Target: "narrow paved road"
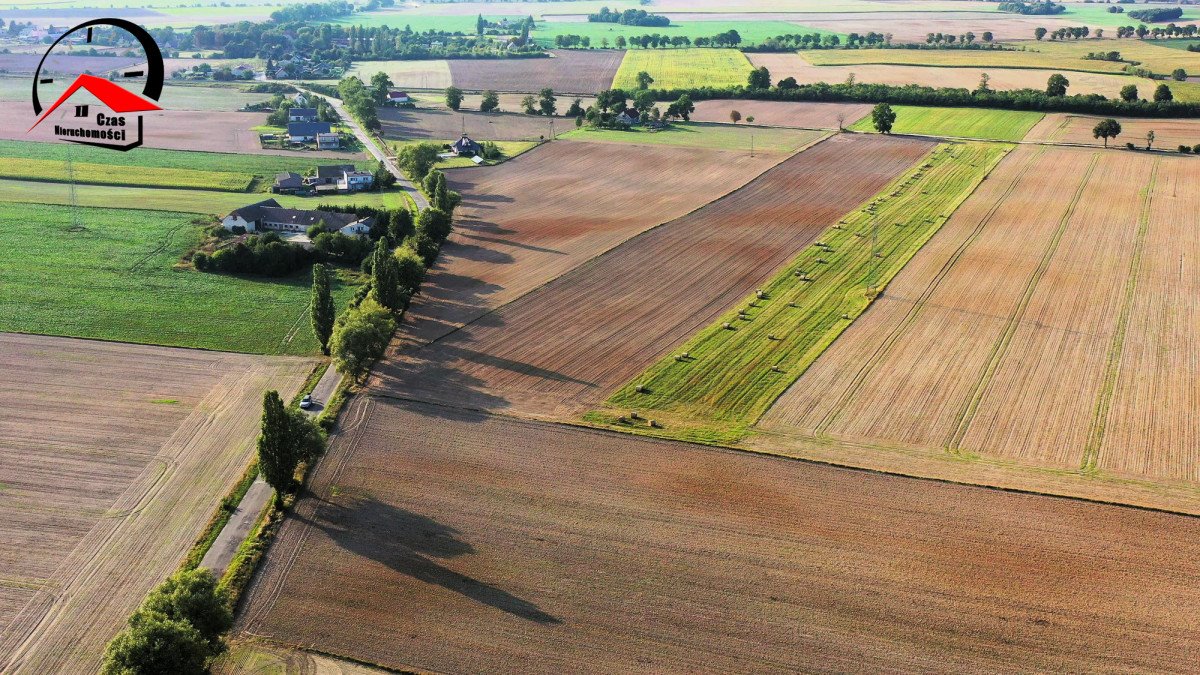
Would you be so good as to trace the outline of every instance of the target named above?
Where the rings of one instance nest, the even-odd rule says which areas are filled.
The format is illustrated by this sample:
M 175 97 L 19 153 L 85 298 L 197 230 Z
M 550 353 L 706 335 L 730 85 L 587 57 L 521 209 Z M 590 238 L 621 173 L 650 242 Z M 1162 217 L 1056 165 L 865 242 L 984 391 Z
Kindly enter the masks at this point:
M 311 393 L 313 405 L 303 411 L 314 417 L 323 411 L 328 401 L 333 395 L 342 381 L 342 376 L 331 363 L 313 389 Z
M 219 579 L 228 568 L 239 548 L 248 535 L 259 515 L 275 491 L 260 477 L 254 481 L 201 561 L 200 567 L 208 569 Z
M 419 211 L 429 208 L 429 203 L 424 196 L 403 173 L 387 155 L 372 136 L 363 129 L 344 107 L 341 100 L 293 85 L 300 91 L 308 95 L 323 98 L 331 105 L 341 118 L 344 125 L 350 128 L 355 135 L 371 155 L 378 161 L 382 162 L 387 169 L 397 180 L 397 186 L 410 195 L 415 202 Z

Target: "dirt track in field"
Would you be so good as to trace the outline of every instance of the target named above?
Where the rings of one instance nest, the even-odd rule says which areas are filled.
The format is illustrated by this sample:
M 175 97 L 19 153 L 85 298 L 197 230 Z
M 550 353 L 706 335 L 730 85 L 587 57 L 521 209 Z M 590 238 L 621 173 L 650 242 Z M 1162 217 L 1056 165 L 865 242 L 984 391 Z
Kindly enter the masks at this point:
M 1139 148 L 1145 148 L 1147 132 L 1154 131 L 1155 137 L 1152 147 L 1176 152 L 1179 145 L 1195 146 L 1200 143 L 1200 120 L 1182 119 L 1118 118 L 1123 132 L 1115 139 L 1110 139 L 1109 145 L 1123 148 L 1126 143 L 1132 143 Z M 1050 113 L 1026 135 L 1026 141 L 1040 141 L 1103 146 L 1103 140 L 1093 137 L 1093 128 L 1103 118 L 1070 114 Z
M 571 416 L 584 412 L 748 293 L 839 217 L 863 203 L 932 148 L 932 142 L 861 135 L 835 136 L 789 159 L 722 200 L 633 239 L 427 346 L 399 341 L 371 377 L 372 392 L 465 407 L 543 416 Z M 468 187 L 463 194 L 490 194 Z
M 312 365 L 304 359 L 258 357 L 58 338 L 0 334 L 0 399 L 5 407 L 0 419 L 0 671 L 7 673 L 96 672 L 105 645 L 148 591 L 175 569 L 226 492 L 245 468 L 252 453 L 264 390 L 275 387 L 288 396 L 296 391 Z
M 453 233 L 403 321 L 400 343 L 426 344 L 545 283 L 647 229 L 686 214 L 740 186 L 784 159 L 782 155 L 760 154 L 754 159 L 743 153 L 649 145 L 555 141 L 498 166 L 447 172 L 451 188 L 464 194 L 464 202 L 457 211 Z
M 1074 671 L 1170 671 L 1200 655 L 1199 521 L 1191 518 L 886 476 L 382 399 L 359 399 L 348 410 L 348 427 L 319 467 L 308 494 L 286 521 L 243 607 L 239 629 L 247 633 L 398 668 L 442 672 L 517 672 Z
M 449 61 L 453 84 L 461 89 L 473 91 L 488 90 L 535 93 L 548 86 L 558 93 L 593 95 L 597 92 L 610 88 L 624 55 L 622 50 L 552 50 L 553 58 L 489 59 L 455 59 Z
M 872 106 L 865 104 L 857 104 L 732 100 L 708 100 L 695 103 L 696 111 L 691 115 L 693 121 L 724 123 L 730 122 L 730 111 L 737 110 L 742 116 L 743 121 L 753 115 L 755 125 L 834 130 L 838 128 L 839 116 L 843 117 L 844 126 L 848 127 L 871 112 Z
M 1194 365 L 1200 347 L 1188 329 L 1197 313 L 1193 264 L 1197 249 L 1194 191 L 1183 189 L 1200 173 L 1193 160 L 1159 154 L 1024 146 L 1015 151 L 893 282 L 882 299 L 829 348 L 765 416 L 760 427 L 770 432 L 939 453 L 951 451 L 1061 470 L 1099 469 L 1142 480 L 1200 481 L 1200 457 L 1194 449 L 1199 433 L 1191 412 L 1200 396 Z M 769 448 L 776 439 L 767 436 L 755 444 Z

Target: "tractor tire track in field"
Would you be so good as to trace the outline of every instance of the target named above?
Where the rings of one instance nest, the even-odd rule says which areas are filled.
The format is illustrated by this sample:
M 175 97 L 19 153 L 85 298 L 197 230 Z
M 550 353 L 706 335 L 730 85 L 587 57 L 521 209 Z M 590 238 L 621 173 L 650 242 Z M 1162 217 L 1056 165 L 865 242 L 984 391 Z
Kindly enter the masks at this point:
M 1080 466 L 1084 472 L 1096 471 L 1100 451 L 1103 445 L 1108 418 L 1115 393 L 1125 346 L 1128 328 L 1133 309 L 1141 265 L 1148 233 L 1152 205 L 1161 159 L 1156 159 L 1144 195 L 1133 252 L 1117 324 L 1105 368 L 1102 386 L 1097 402 L 1090 435 L 1084 450 Z
M 189 221 L 184 223 L 180 223 L 166 232 L 159 244 L 139 259 L 129 268 L 128 273 L 133 274 L 139 272 L 150 260 L 167 249 L 171 244 L 176 233 L 180 230 L 187 227 L 192 227 Z
M 1024 292 L 1009 318 L 1004 331 L 994 347 L 991 356 L 969 398 L 958 416 L 957 427 L 945 444 L 945 449 L 950 452 L 959 452 L 961 444 L 998 367 L 1003 360 L 1017 328 L 1021 325 L 1025 311 L 1045 272 L 1052 261 L 1068 225 L 1085 190 L 1099 159 L 1099 153 L 1094 153 L 1092 157 L 1037 267 L 1027 283 Z
M 886 359 L 894 346 L 915 322 L 942 282 L 988 226 L 994 216 L 1006 202 L 1024 176 L 1024 171 L 1018 171 L 972 231 L 944 264 L 912 305 L 907 313 L 860 368 L 833 408 L 822 418 L 814 430 L 814 436 L 825 437 L 832 425 L 836 423 L 869 375 Z M 1023 164 L 1027 169 L 1044 153 L 1044 148 L 1035 153 L 1030 153 Z

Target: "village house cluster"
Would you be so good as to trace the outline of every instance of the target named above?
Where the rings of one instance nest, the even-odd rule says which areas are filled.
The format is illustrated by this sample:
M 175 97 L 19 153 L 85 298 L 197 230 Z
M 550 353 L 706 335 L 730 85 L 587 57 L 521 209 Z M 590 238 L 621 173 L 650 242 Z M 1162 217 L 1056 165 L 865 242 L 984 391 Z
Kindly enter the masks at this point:
M 222 219 L 222 224 L 225 229 L 236 233 L 252 233 L 270 231 L 289 233 L 306 233 L 312 226 L 322 223 L 327 231 L 340 233 L 349 236 L 366 236 L 374 222 L 372 217 L 361 218 L 354 214 L 285 208 L 272 198 L 234 210 Z
M 277 173 L 272 189 L 275 194 L 299 194 L 303 195 L 342 194 L 368 190 L 374 187 L 374 176 L 372 172 L 356 169 L 352 164 L 318 166 L 314 175 L 306 177 L 293 172 Z

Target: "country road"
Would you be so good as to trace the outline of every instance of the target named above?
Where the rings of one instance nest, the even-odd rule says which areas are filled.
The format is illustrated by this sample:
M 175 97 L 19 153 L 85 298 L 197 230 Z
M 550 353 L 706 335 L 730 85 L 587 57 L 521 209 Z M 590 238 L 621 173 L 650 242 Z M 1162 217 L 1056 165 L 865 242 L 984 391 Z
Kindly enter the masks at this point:
M 326 96 L 293 84 L 297 89 L 307 95 L 323 98 L 331 105 L 341 118 L 341 123 L 350 128 L 355 135 L 371 155 L 384 164 L 387 169 L 397 180 L 397 186 L 410 195 L 417 206 L 418 212 L 427 209 L 430 205 L 425 197 L 402 172 L 371 135 L 367 133 L 349 113 L 344 107 L 341 100 L 330 96 Z

